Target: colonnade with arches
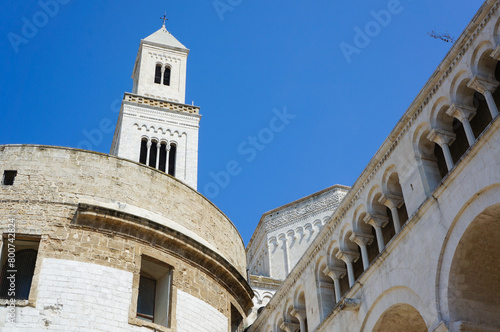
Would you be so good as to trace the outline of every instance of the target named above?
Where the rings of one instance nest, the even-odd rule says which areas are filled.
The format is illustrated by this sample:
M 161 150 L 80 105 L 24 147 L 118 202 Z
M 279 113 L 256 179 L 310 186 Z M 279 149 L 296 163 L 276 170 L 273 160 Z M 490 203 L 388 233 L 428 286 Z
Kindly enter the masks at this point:
M 497 156 L 500 131 L 498 121 L 500 101 L 500 38 L 499 1 L 486 2 L 469 26 L 389 136 L 291 274 L 249 331 L 282 332 L 329 331 L 339 312 L 352 312 L 352 330 L 369 331 L 478 331 L 487 326 L 492 331 L 500 331 L 500 320 L 492 313 L 499 308 L 498 274 L 496 266 L 500 266 L 500 255 L 498 251 L 500 196 L 488 193 L 500 187 Z M 384 274 L 374 270 L 385 268 L 387 277 L 394 273 L 388 266 L 408 265 L 390 260 L 401 245 L 398 259 L 425 261 L 425 257 L 416 259 L 412 255 L 425 249 L 413 247 L 409 239 L 414 231 L 434 239 L 436 233 L 444 234 L 434 246 L 439 249 L 427 260 L 437 263 L 428 266 L 428 271 L 410 271 L 415 274 L 431 274 L 433 283 L 426 288 L 438 289 L 439 299 L 432 299 L 432 306 L 421 301 L 423 289 L 412 289 L 402 285 L 373 290 L 378 295 L 367 301 L 366 278 Z M 460 223 L 460 215 L 480 200 L 489 200 L 485 206 L 479 207 L 464 222 L 460 234 L 453 237 L 455 223 Z M 481 259 L 481 238 L 488 243 L 487 257 Z M 478 313 L 467 305 L 470 299 L 482 310 Z M 468 265 L 476 267 L 486 276 L 478 277 Z M 467 197 L 454 196 L 461 188 L 467 193 Z M 490 268 L 483 268 L 479 260 L 486 260 Z M 432 225 L 427 229 L 417 227 L 424 222 Z M 304 284 L 309 285 L 309 291 L 303 298 Z M 473 262 L 465 263 L 465 257 L 473 258 Z M 379 280 L 380 285 L 390 284 L 385 280 Z M 476 174 L 482 170 L 487 174 Z M 431 296 L 438 296 L 434 290 Z
M 173 142 L 169 142 L 165 140 L 159 140 L 154 138 L 144 137 L 141 138 L 141 145 L 139 159 L 140 163 L 153 167 L 170 175 L 175 176 L 176 172 L 177 144 Z

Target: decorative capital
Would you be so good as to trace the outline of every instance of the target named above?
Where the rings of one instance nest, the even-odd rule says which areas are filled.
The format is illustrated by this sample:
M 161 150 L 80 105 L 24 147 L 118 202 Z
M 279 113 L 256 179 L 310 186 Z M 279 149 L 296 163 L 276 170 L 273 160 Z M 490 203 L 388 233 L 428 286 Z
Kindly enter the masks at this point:
M 434 128 L 429 134 L 428 133 L 427 139 L 434 142 L 442 147 L 444 144 L 448 145 L 452 144 L 456 137 L 455 133 L 445 131 L 441 129 Z
M 497 87 L 500 83 L 495 80 L 491 80 L 486 78 L 475 75 L 469 82 L 467 85 L 470 88 L 484 95 L 486 91 L 489 91 L 490 93 L 494 92 Z
M 339 251 L 338 253 L 337 251 L 336 257 L 342 260 L 346 263 L 353 263 L 357 261 L 358 260 L 360 256 L 358 252 L 348 251 Z
M 473 118 L 476 113 L 476 109 L 473 107 L 454 103 L 450 106 L 446 112 L 448 115 L 458 119 L 461 123 L 465 119 L 469 120 Z
M 280 234 L 278 237 L 278 241 L 279 241 L 283 244 L 281 245 L 286 245 L 287 241 L 286 235 L 284 234 Z
M 341 310 L 352 311 L 358 310 L 360 306 L 361 302 L 361 300 L 360 299 L 348 298 L 344 298 L 340 303 L 339 305 Z
M 268 248 L 274 250 L 278 246 L 278 242 L 276 238 L 274 237 L 273 237 L 268 240 Z
M 324 274 L 328 276 L 332 279 L 335 280 L 337 279 L 338 280 L 342 278 L 346 273 L 346 269 L 342 267 L 338 267 L 334 266 L 335 267 L 327 266 L 323 271 Z
M 404 202 L 403 198 L 398 194 L 392 193 L 393 192 L 389 193 L 385 193 L 379 198 L 379 202 L 384 205 L 391 209 L 393 208 L 397 208 L 401 207 Z
M 364 222 L 374 227 L 383 227 L 389 222 L 389 218 L 387 216 L 370 213 L 367 213 L 364 218 Z
M 353 232 L 349 238 L 352 241 L 359 245 L 360 247 L 369 245 L 370 244 L 373 242 L 373 235 Z
M 287 332 L 293 332 L 297 331 L 300 327 L 300 325 L 295 323 L 289 322 L 283 322 L 280 326 L 281 329 Z
M 500 61 L 500 45 L 499 45 L 494 49 L 496 50 L 493 50 L 490 56 L 494 58 L 495 59 Z
M 306 319 L 306 312 L 305 308 L 298 307 L 294 307 L 291 311 L 290 314 L 296 318 L 300 321 L 302 322 L 303 321 Z

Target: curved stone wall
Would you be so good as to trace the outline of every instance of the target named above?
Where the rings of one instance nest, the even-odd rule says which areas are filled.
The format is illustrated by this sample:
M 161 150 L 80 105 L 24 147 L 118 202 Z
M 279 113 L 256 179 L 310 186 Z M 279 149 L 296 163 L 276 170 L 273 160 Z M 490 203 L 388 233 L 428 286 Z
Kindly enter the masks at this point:
M 83 203 L 100 206 L 147 218 L 186 235 L 219 254 L 234 266 L 242 276 L 246 275 L 246 255 L 243 241 L 238 231 L 229 219 L 209 201 L 200 194 L 176 179 L 156 170 L 134 162 L 109 155 L 67 148 L 25 145 L 0 146 L 0 160 L 3 169 L 17 170 L 16 185 L 0 193 L 0 199 L 7 200 L 22 197 L 34 201 L 55 202 L 69 204 Z
M 23 331 L 27 329 L 123 331 L 185 331 L 226 332 L 231 325 L 240 323 L 252 305 L 253 292 L 244 277 L 246 267 L 244 246 L 239 234 L 229 219 L 204 197 L 178 180 L 143 165 L 107 155 L 73 149 L 42 146 L 19 145 L 15 146 L 0 146 L 0 175 L 9 170 L 18 172 L 12 185 L 4 184 L 0 187 L 0 232 L 1 264 L 5 267 L 9 233 L 15 227 L 17 256 L 25 248 L 36 249 L 36 262 L 28 300 L 16 299 L 15 322 L 10 322 L 9 299 L 0 294 L 0 330 Z M 141 278 L 145 275 L 156 282 L 154 305 L 165 318 L 155 313 L 155 323 L 144 321 L 137 312 Z

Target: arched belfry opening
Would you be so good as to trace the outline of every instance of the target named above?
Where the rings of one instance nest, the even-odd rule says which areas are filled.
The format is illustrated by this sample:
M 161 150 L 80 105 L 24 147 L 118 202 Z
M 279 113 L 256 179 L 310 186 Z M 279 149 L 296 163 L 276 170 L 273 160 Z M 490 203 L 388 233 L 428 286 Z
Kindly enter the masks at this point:
M 177 143 L 172 143 L 168 144 L 166 141 L 159 142 L 155 139 L 150 139 L 144 136 L 141 140 L 139 156 L 139 162 L 145 165 L 155 168 L 172 176 L 176 177 L 177 147 Z
M 175 178 L 176 174 L 176 167 L 177 149 L 177 145 L 173 143 L 170 146 L 169 156 L 168 165 L 168 174 L 174 176 Z
M 189 50 L 167 30 L 163 25 L 159 30 L 141 40 L 132 75 L 133 82 L 132 93 L 125 93 L 111 148 L 111 154 L 143 164 L 175 177 L 191 187 L 197 190 L 198 166 L 198 149 L 200 114 L 200 108 L 194 105 L 185 104 L 186 80 L 186 73 Z
M 159 165 L 159 170 L 163 172 L 166 172 L 167 160 L 167 144 L 164 142 L 162 142 L 160 146 Z
M 162 65 L 160 64 L 156 64 L 155 69 L 155 74 L 154 83 L 159 84 L 161 83 L 162 73 Z
M 157 141 L 153 140 L 151 143 L 150 151 L 149 156 L 149 161 L 148 165 L 156 168 L 157 157 L 158 151 L 158 145 Z
M 163 80 L 163 85 L 170 86 L 171 72 L 171 68 L 168 66 L 166 66 L 164 71 Z
M 141 139 L 140 152 L 139 161 L 140 163 L 145 165 L 147 161 L 148 142 L 148 140 L 147 138 L 143 138 Z

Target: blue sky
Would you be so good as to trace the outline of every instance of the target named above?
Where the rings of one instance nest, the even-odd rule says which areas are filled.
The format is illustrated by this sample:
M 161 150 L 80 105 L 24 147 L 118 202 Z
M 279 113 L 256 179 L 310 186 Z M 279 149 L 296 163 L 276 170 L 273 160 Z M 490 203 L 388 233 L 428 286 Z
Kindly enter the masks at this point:
M 457 38 L 482 4 L 482 0 L 302 1 L 225 0 L 143 1 L 92 1 L 60 0 L 55 7 L 54 0 L 3 1 L 0 5 L 2 17 L 0 28 L 0 75 L 1 119 L 0 144 L 27 143 L 89 148 L 101 152 L 109 153 L 113 132 L 105 129 L 102 137 L 91 142 L 85 135 L 107 121 L 115 123 L 122 93 L 132 91 L 131 75 L 140 40 L 161 27 L 160 17 L 167 10 L 167 29 L 192 51 L 189 57 L 186 102 L 200 106 L 202 115 L 199 150 L 199 190 L 207 195 L 236 225 L 247 244 L 262 213 L 335 184 L 352 185 L 452 45 L 428 36 L 430 31 L 447 32 Z M 238 174 L 229 177 L 229 183 L 213 180 L 235 161 L 238 165 Z M 283 123 L 271 120 L 286 111 L 289 116 Z

